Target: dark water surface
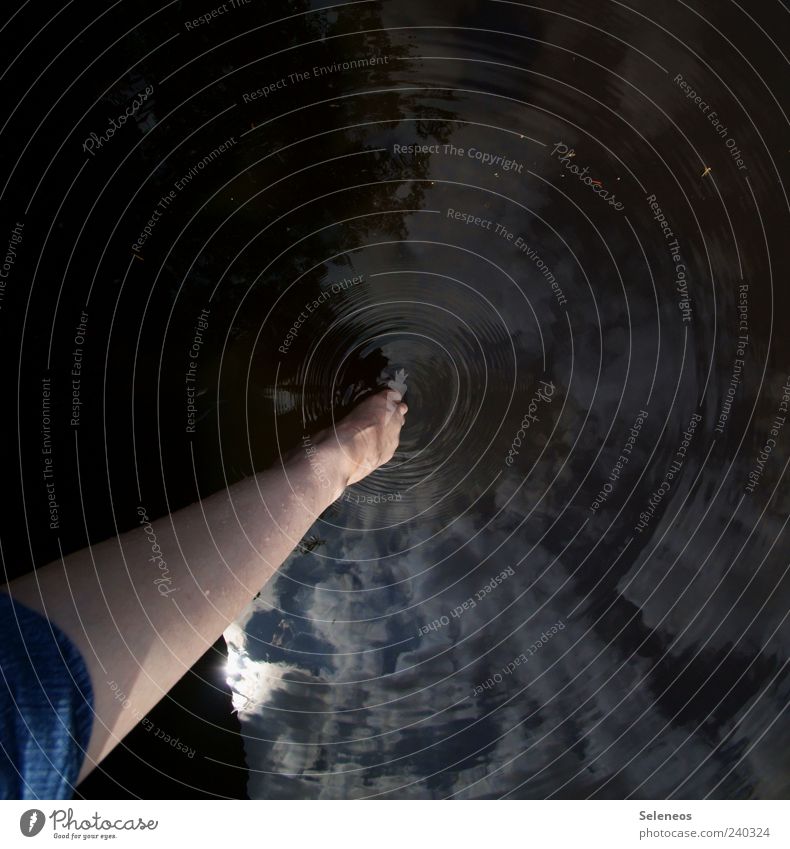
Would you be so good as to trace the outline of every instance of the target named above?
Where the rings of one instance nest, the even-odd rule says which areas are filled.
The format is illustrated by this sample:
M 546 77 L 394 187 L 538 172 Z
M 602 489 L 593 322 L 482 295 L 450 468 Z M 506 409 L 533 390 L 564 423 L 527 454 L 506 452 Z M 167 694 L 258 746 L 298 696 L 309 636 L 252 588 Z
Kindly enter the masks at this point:
M 787 546 L 790 381 L 787 164 L 788 14 L 781 2 L 550 2 L 366 0 L 342 4 L 249 0 L 193 25 L 214 7 L 194 3 L 23 4 L 6 26 L 6 107 L 3 241 L 22 222 L 18 256 L 0 302 L 8 410 L 21 395 L 19 432 L 8 414 L 7 467 L 24 481 L 24 507 L 9 509 L 3 543 L 7 569 L 49 559 L 135 525 L 137 505 L 158 516 L 271 463 L 404 369 L 410 411 L 397 456 L 326 512 L 229 638 L 228 678 L 241 721 L 251 797 L 780 798 L 788 793 Z M 53 529 L 41 472 L 42 380 L 50 379 L 59 527 Z M 200 780 L 179 780 L 180 792 L 228 795 L 216 777 L 241 765 L 204 746 L 196 724 Z M 101 132 L 148 86 L 151 90 L 127 124 L 96 148 Z M 78 424 L 72 414 L 75 348 L 81 349 Z M 179 709 L 199 719 L 203 697 L 195 686 Z M 206 717 L 206 738 L 221 731 Z

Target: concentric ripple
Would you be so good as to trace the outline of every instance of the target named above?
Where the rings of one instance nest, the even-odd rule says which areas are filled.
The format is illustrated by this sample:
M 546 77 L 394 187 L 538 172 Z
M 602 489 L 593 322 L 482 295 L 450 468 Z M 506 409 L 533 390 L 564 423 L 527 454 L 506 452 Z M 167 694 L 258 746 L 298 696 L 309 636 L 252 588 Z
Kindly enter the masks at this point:
M 138 504 L 158 517 L 282 460 L 373 392 L 396 384 L 410 409 L 394 459 L 351 488 L 320 517 L 280 571 L 227 632 L 228 663 L 214 656 L 158 710 L 158 724 L 190 728 L 195 762 L 128 737 L 84 794 L 226 795 L 243 757 L 224 753 L 240 736 L 211 705 L 229 683 L 241 722 L 250 796 L 267 798 L 782 798 L 786 796 L 787 537 L 790 358 L 783 327 L 788 304 L 787 91 L 787 11 L 780 3 L 518 2 L 510 0 L 253 1 L 195 23 L 187 4 L 119 3 L 100 11 L 32 0 L 6 12 L 6 101 L 0 311 L 13 435 L 5 443 L 12 501 L 2 535 L 3 558 L 19 571 L 135 527 Z M 55 476 L 42 479 L 42 439 L 53 453 Z

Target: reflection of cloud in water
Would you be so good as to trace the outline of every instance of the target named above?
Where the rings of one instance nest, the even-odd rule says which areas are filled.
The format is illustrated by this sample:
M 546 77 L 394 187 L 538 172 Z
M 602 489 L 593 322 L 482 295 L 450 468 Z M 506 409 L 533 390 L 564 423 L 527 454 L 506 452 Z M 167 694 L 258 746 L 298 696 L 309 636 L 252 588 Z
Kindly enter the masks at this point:
M 636 512 L 657 483 L 652 475 L 637 487 L 628 510 L 616 515 L 646 464 L 661 471 L 668 467 L 701 383 L 699 367 L 688 368 L 662 441 L 657 441 L 678 383 L 684 341 L 675 321 L 664 337 L 665 352 L 652 390 L 664 413 L 649 416 L 628 469 L 606 507 L 593 517 L 587 508 L 595 492 L 590 482 L 572 497 L 587 472 L 597 487 L 607 477 L 636 411 L 642 408 L 655 366 L 654 314 L 645 298 L 630 300 L 631 334 L 623 326 L 619 278 L 596 277 L 596 302 L 606 346 L 599 379 L 599 329 L 575 321 L 572 384 L 565 386 L 559 374 L 571 374 L 566 325 L 543 323 L 550 375 L 559 388 L 551 410 L 523 454 L 523 469 L 506 469 L 501 463 L 523 412 L 517 398 L 480 469 L 452 504 L 463 517 L 444 528 L 447 511 L 430 511 L 438 492 L 422 487 L 399 503 L 359 509 L 343 502 L 327 517 L 346 533 L 319 523 L 311 533 L 326 542 L 310 554 L 296 554 L 264 592 L 247 624 L 232 637 L 246 661 L 235 677 L 254 797 L 356 797 L 387 793 L 400 797 L 545 795 L 660 798 L 680 787 L 679 796 L 769 794 L 788 782 L 762 746 L 749 750 L 779 709 L 787 684 L 761 691 L 780 665 L 778 650 L 761 648 L 784 614 L 777 593 L 754 628 L 754 612 L 776 586 L 776 568 L 754 572 L 779 527 L 780 509 L 763 518 L 761 537 L 746 558 L 730 564 L 757 516 L 735 515 L 726 546 L 714 547 L 738 498 L 706 516 L 720 470 L 701 466 L 704 451 L 691 454 L 645 539 L 637 536 L 624 552 Z M 566 628 L 497 685 L 472 698 L 473 689 L 515 658 L 560 619 Z M 503 286 L 488 292 L 504 314 L 526 320 L 519 291 Z M 457 619 L 451 612 L 511 565 L 516 573 Z M 537 272 L 529 294 L 542 316 L 551 315 L 552 294 Z M 537 360 L 536 339 L 515 330 L 513 340 L 525 362 Z M 475 279 L 477 265 L 471 254 L 461 254 L 452 268 L 459 279 Z M 467 250 L 485 253 L 485 234 L 469 227 L 463 234 Z M 521 477 L 540 453 L 556 421 L 550 447 L 523 486 Z M 408 219 L 411 238 L 429 238 L 424 219 Z M 743 479 L 751 458 L 747 451 L 734 470 Z M 525 239 L 537 243 L 542 236 L 524 221 Z M 597 455 L 605 433 L 613 426 L 607 450 Z M 518 378 L 528 388 L 542 370 Z M 581 301 L 584 282 L 566 291 Z M 696 360 L 695 341 L 690 338 L 686 359 Z M 381 489 L 399 487 L 382 472 Z M 489 490 L 491 468 L 503 471 Z M 616 237 L 609 240 L 614 254 L 623 254 Z M 737 602 L 752 577 L 745 604 Z M 371 529 L 402 521 L 386 532 Z M 434 620 L 441 626 L 418 636 Z
M 386 123 L 355 130 L 354 140 L 386 154 L 355 160 L 378 187 L 364 209 L 402 209 L 400 216 L 363 217 L 343 232 L 327 229 L 322 263 L 340 247 L 366 285 L 331 303 L 321 320 L 332 327 L 308 370 L 301 362 L 312 341 L 303 335 L 279 378 L 293 394 L 275 401 L 279 415 L 293 414 L 306 399 L 309 426 L 325 412 L 324 385 L 336 380 L 359 392 L 387 367 L 407 370 L 410 411 L 400 462 L 358 485 L 359 494 L 399 493 L 397 503 L 341 502 L 308 535 L 318 543 L 294 554 L 232 637 L 230 675 L 244 728 L 253 797 L 474 796 L 664 797 L 777 795 L 789 782 L 768 750 L 790 741 L 776 721 L 790 685 L 777 675 L 786 656 L 778 547 L 770 551 L 787 510 L 776 503 L 760 517 L 761 499 L 741 503 L 741 485 L 765 436 L 753 433 L 738 446 L 756 388 L 744 380 L 725 438 L 712 435 L 731 369 L 735 295 L 724 285 L 711 297 L 709 258 L 728 280 L 732 238 L 714 198 L 706 204 L 705 243 L 695 238 L 701 224 L 677 192 L 675 158 L 633 171 L 672 125 L 627 83 L 656 69 L 640 50 L 666 65 L 679 60 L 649 30 L 634 28 L 629 11 L 612 7 L 600 23 L 623 35 L 618 41 L 560 14 L 470 2 L 424 8 L 404 1 L 380 7 L 386 25 L 426 25 L 413 35 L 416 54 L 433 57 L 423 68 L 394 62 L 389 70 L 398 85 L 433 86 L 428 94 L 401 94 L 390 102 L 348 98 L 349 124 L 379 106 Z M 695 321 L 681 321 L 668 249 L 643 200 L 653 190 L 671 215 L 693 290 Z M 548 154 L 560 138 L 626 205 L 622 215 L 583 191 Z M 451 143 L 523 161 L 524 174 L 483 168 L 464 155 L 394 156 L 392 143 Z M 694 411 L 704 423 L 645 534 L 634 523 L 668 468 Z M 503 463 L 538 379 L 554 380 L 558 391 L 528 435 L 513 469 Z M 449 208 L 499 223 L 534 249 L 562 287 L 562 304 L 537 265 L 499 234 L 447 215 Z M 589 505 L 610 475 L 639 409 L 650 409 L 630 460 L 597 513 Z M 560 620 L 566 626 L 507 675 L 499 674 Z M 744 243 L 762 244 L 754 219 L 731 207 Z M 268 410 L 271 359 L 264 345 L 256 384 Z M 594 74 L 600 108 L 590 109 L 585 74 Z M 487 594 L 479 590 L 511 566 L 515 573 Z M 484 35 L 493 15 L 510 38 Z M 712 360 L 714 307 L 722 317 Z M 471 29 L 430 29 L 432 20 Z M 769 374 L 767 386 L 780 386 L 784 375 Z M 756 382 L 760 363 L 749 361 L 750 379 Z
M 558 557 L 564 545 L 538 546 L 517 566 L 538 537 L 530 525 L 505 542 L 505 537 L 523 518 L 526 498 L 500 515 L 496 531 L 468 542 L 484 523 L 481 517 L 463 519 L 445 532 L 429 556 L 407 555 L 375 562 L 377 534 L 364 533 L 336 539 L 323 554 L 338 558 L 338 567 L 313 555 L 295 556 L 257 604 L 260 610 L 230 636 L 245 660 L 231 683 L 246 701 L 239 701 L 254 797 L 356 797 L 389 792 L 401 797 L 435 797 L 457 792 L 474 797 L 499 796 L 526 782 L 514 795 L 584 796 L 599 788 L 602 796 L 621 797 L 634 790 L 637 797 L 662 797 L 694 770 L 688 789 L 714 786 L 726 771 L 722 764 L 745 752 L 746 743 L 777 710 L 766 698 L 737 730 L 734 721 L 750 706 L 765 667 L 747 675 L 717 712 L 711 710 L 753 658 L 755 638 L 723 662 L 720 685 L 683 707 L 739 636 L 743 621 L 727 621 L 695 661 L 692 656 L 709 634 L 670 644 L 703 602 L 700 592 L 657 625 L 677 599 L 677 587 L 687 585 L 685 573 L 644 604 L 656 580 L 655 570 L 625 565 L 574 619 L 566 618 L 588 590 L 568 575 L 580 565 L 574 556 Z M 505 666 L 559 619 L 567 627 L 500 683 L 472 699 L 472 688 Z M 273 633 L 271 606 L 288 608 L 296 637 L 283 650 L 262 641 Z M 734 778 L 722 785 L 722 793 L 737 794 L 761 780 L 769 784 L 780 777 L 760 775 L 748 757 Z M 450 612 L 510 565 L 516 573 L 457 619 Z M 729 563 L 722 557 L 704 573 L 712 588 Z M 421 626 L 446 616 L 448 624 L 417 638 Z M 388 590 L 357 591 L 365 587 L 401 581 L 419 575 Z M 460 545 L 465 547 L 440 567 L 426 568 Z M 735 729 L 723 755 L 714 751 L 722 736 Z M 498 553 L 481 567 L 477 565 L 501 542 Z M 290 578 L 317 585 L 295 589 Z M 664 552 L 660 562 L 670 564 L 675 556 Z M 430 598 L 456 579 L 458 585 Z M 591 533 L 584 552 L 596 541 Z M 676 677 L 688 665 L 687 678 Z

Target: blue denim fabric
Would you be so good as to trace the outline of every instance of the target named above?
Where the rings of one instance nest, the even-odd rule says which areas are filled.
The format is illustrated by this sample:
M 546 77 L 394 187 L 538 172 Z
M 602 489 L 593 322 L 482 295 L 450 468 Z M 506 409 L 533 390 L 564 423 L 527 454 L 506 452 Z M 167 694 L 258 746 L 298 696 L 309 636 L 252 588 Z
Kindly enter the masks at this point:
M 91 732 L 93 717 L 93 692 L 88 672 L 81 654 L 70 640 L 49 620 L 0 592 L 0 798 L 17 799 L 57 799 L 70 798 L 83 761 Z

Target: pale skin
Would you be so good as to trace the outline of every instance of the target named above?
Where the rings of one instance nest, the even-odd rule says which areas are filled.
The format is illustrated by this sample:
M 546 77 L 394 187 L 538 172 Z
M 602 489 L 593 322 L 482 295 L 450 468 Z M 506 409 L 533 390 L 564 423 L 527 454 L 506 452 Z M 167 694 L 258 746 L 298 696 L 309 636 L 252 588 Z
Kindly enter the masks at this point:
M 92 734 L 79 778 L 83 779 L 152 708 L 223 633 L 275 573 L 320 514 L 350 486 L 393 458 L 407 411 L 400 392 L 390 389 L 369 397 L 333 427 L 312 437 L 313 454 L 298 447 L 276 467 L 245 479 L 225 490 L 150 523 L 167 570 L 168 584 L 153 582 L 164 574 L 159 561 L 152 561 L 151 534 L 141 527 L 69 555 L 1 588 L 16 600 L 41 613 L 59 626 L 81 651 L 91 677 L 95 706 Z

